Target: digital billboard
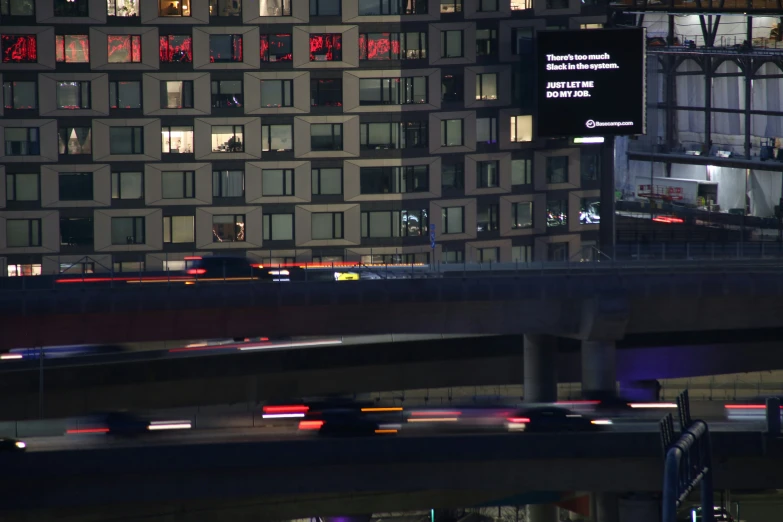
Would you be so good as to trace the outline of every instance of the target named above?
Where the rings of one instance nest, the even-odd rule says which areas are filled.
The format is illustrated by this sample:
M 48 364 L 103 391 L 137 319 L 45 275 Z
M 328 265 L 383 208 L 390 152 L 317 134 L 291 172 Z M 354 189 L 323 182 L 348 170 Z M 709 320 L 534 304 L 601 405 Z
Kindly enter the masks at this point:
M 645 32 L 643 28 L 625 29 L 601 29 L 538 31 L 536 43 L 537 77 L 537 131 L 539 137 L 601 136 L 645 134 L 645 102 L 646 94 L 645 75 Z

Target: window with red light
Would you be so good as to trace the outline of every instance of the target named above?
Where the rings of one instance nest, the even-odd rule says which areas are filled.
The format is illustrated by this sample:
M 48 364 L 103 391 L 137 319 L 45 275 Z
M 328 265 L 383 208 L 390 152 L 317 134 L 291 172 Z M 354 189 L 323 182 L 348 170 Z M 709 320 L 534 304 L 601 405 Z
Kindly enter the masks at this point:
M 2 63 L 37 63 L 37 44 L 36 35 L 26 35 L 4 34 L 0 36 L 0 51 L 2 54 Z
M 243 40 L 242 35 L 232 35 L 212 34 L 209 39 L 210 51 L 210 63 L 242 62 L 243 58 Z
M 188 35 L 169 35 L 167 36 L 160 36 L 160 51 L 159 55 L 161 63 L 188 63 L 192 62 L 192 37 Z
M 309 38 L 310 58 L 310 62 L 323 61 L 342 61 L 342 34 L 338 33 L 329 33 L 327 34 L 311 34 Z
M 359 35 L 359 60 L 409 60 L 426 58 L 426 33 L 420 32 L 410 33 L 364 33 Z
M 137 35 L 107 35 L 108 45 L 108 63 L 141 63 L 141 36 Z
M 260 59 L 264 62 L 269 62 L 292 61 L 292 34 L 262 34 L 260 37 Z
M 67 63 L 89 63 L 89 39 L 87 35 L 56 35 L 56 61 Z

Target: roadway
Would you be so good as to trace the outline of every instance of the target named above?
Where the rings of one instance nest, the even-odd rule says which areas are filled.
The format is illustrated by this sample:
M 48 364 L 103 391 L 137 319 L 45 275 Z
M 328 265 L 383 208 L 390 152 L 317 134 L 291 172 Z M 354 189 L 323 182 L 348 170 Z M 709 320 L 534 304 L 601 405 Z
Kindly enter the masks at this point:
M 192 285 L 176 284 L 103 286 L 86 284 L 61 285 L 45 289 L 0 291 L 0 349 L 22 346 L 47 346 L 61 344 L 157 341 L 170 339 L 254 337 L 262 333 L 268 336 L 374 335 L 382 333 L 451 334 L 508 334 L 543 333 L 583 338 L 599 329 L 612 326 L 615 338 L 638 333 L 774 328 L 783 327 L 783 265 L 778 261 L 721 262 L 637 263 L 622 264 L 582 263 L 565 266 L 552 265 L 520 266 L 492 265 L 492 271 L 468 270 L 449 272 L 455 277 L 337 282 L 218 282 Z
M 142 519 L 162 522 L 175 513 L 178 521 L 255 520 L 291 519 L 304 517 L 474 505 L 507 499 L 532 491 L 594 491 L 598 492 L 659 491 L 663 482 L 660 436 L 654 425 L 634 429 L 596 433 L 500 434 L 432 434 L 333 439 L 292 437 L 273 432 L 259 437 L 242 432 L 206 440 L 181 439 L 175 444 L 158 442 L 125 447 L 82 444 L 43 451 L 2 455 L 4 473 L 0 477 L 0 490 L 4 495 L 0 516 L 5 521 L 66 519 L 73 522 Z M 783 487 L 781 443 L 745 425 L 738 427 L 718 426 L 712 435 L 716 489 L 766 489 Z

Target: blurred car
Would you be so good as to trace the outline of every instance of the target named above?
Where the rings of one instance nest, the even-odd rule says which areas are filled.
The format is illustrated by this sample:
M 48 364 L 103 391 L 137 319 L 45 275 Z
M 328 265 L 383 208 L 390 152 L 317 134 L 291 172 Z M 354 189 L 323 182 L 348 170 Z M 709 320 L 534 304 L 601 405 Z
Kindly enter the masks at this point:
M 317 431 L 319 436 L 364 436 L 397 432 L 398 424 L 390 427 L 383 424 L 391 419 L 385 418 L 390 415 L 398 417 L 402 408 L 377 408 L 372 401 L 355 401 L 350 399 L 336 398 L 329 398 L 307 402 L 308 410 L 304 418 L 300 421 L 299 430 Z
M 0 438 L 0 452 L 22 452 L 26 450 L 26 443 L 22 441 L 10 438 Z
M 80 419 L 75 427 L 66 430 L 66 434 L 76 435 L 85 434 L 102 434 L 118 436 L 137 436 L 149 431 L 150 421 L 131 413 L 118 411 L 96 413 L 84 418 Z
M 612 421 L 601 419 L 595 419 L 589 416 L 564 408 L 552 406 L 541 406 L 520 409 L 506 419 L 506 426 L 509 431 L 540 432 L 583 431 L 601 431 Z
M 247 259 L 243 257 L 233 256 L 195 256 L 186 260 L 186 275 L 196 276 L 200 279 L 214 279 L 259 278 L 262 274 L 261 269 L 254 265 Z

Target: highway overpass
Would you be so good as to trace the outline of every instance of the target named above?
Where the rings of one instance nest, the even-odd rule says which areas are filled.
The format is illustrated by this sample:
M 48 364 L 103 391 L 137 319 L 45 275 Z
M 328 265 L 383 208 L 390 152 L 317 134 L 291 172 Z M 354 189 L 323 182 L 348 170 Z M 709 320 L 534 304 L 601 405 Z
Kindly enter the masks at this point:
M 488 337 L 346 345 L 334 345 L 297 349 L 282 349 L 241 352 L 237 350 L 167 352 L 163 351 L 45 360 L 43 370 L 43 413 L 48 418 L 73 416 L 104 409 L 141 410 L 256 402 L 305 396 L 467 386 L 522 384 L 524 379 L 523 336 L 493 336 Z M 660 336 L 631 336 L 619 343 L 616 354 L 617 374 L 623 382 L 769 370 L 783 367 L 783 331 L 717 333 L 710 335 L 682 334 L 679 345 L 656 344 L 667 340 Z M 39 418 L 41 373 L 39 361 L 0 361 L 0 421 Z M 580 342 L 563 338 L 557 357 L 557 371 L 560 382 L 579 382 L 581 374 Z
M 258 521 L 448 507 L 486 504 L 538 491 L 653 492 L 661 490 L 663 465 L 658 432 L 576 434 L 470 435 L 288 440 L 260 442 L 170 445 L 137 445 L 133 447 L 2 455 L 0 519 L 11 522 L 61 520 L 84 522 L 143 519 L 152 522 Z M 756 432 L 717 432 L 712 434 L 715 490 L 783 488 L 781 441 Z
M 783 266 L 777 261 L 689 262 L 618 265 L 595 263 L 535 269 L 464 273 L 466 277 L 447 277 L 345 282 L 234 282 L 185 285 L 181 283 L 109 286 L 84 284 L 58 285 L 48 289 L 0 290 L 0 348 L 85 343 L 136 342 L 194 338 L 230 338 L 259 336 L 368 335 L 388 333 L 481 334 L 549 334 L 585 339 L 595 337 L 619 339 L 626 335 L 665 332 L 774 328 L 783 327 Z

